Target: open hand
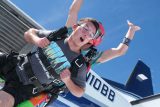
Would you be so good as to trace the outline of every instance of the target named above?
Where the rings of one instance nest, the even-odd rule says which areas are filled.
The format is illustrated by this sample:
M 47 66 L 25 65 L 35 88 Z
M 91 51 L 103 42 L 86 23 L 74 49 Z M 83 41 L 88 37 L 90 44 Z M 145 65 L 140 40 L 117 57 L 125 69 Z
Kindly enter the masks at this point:
M 135 25 L 131 22 L 128 20 L 127 21 L 128 25 L 132 30 L 137 31 L 141 29 L 140 27 Z

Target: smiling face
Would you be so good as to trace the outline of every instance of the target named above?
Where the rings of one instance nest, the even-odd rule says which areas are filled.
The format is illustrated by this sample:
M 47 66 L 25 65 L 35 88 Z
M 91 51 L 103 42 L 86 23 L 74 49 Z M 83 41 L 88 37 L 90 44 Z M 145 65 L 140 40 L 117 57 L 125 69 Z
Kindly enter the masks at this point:
M 72 42 L 78 47 L 80 48 L 87 44 L 94 39 L 94 36 L 96 32 L 96 29 L 92 22 L 87 21 L 87 22 L 82 23 L 78 25 L 75 25 L 73 28 L 74 31 L 73 32 L 71 35 Z

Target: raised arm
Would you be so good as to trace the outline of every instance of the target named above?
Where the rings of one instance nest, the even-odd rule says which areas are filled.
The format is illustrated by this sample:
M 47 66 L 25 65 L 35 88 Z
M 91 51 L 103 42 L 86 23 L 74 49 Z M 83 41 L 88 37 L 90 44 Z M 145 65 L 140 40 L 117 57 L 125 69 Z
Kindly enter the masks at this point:
M 129 47 L 130 46 L 126 45 L 128 43 L 120 43 L 118 47 L 116 48 L 112 48 L 108 50 L 104 51 L 100 58 L 96 61 L 99 62 L 101 62 L 99 63 L 105 62 L 112 59 L 120 56 L 125 54 L 127 51 Z M 127 33 L 126 34 L 124 39 L 126 40 L 130 40 L 128 41 L 132 40 L 135 34 L 135 32 L 141 29 L 139 26 L 135 26 L 134 24 L 129 21 L 127 21 L 129 28 Z
M 83 0 L 73 0 L 73 2 L 70 7 L 67 20 L 66 25 L 68 27 L 70 27 L 74 25 L 75 24 L 76 24 L 78 17 L 78 13 L 83 2 Z

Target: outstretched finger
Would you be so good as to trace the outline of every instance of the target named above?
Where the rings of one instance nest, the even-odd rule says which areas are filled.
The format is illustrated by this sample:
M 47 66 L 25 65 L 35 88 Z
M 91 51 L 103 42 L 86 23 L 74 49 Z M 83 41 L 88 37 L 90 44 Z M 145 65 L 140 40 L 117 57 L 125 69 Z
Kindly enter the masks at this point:
M 141 30 L 141 27 L 137 26 L 135 26 L 136 31 L 137 30 Z
M 134 26 L 133 22 L 132 24 L 128 19 L 127 22 L 129 26 Z

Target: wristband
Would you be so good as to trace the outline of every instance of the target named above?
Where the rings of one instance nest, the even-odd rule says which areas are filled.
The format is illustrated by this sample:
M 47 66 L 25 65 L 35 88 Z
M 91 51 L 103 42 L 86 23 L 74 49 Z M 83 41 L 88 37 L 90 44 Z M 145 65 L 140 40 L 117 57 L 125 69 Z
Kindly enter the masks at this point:
M 128 46 L 129 46 L 129 45 L 131 41 L 131 39 L 125 37 L 122 42 L 124 44 Z

